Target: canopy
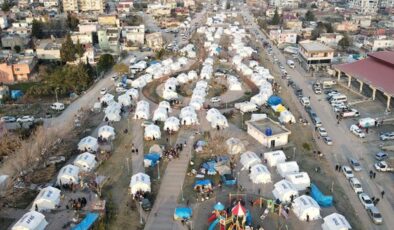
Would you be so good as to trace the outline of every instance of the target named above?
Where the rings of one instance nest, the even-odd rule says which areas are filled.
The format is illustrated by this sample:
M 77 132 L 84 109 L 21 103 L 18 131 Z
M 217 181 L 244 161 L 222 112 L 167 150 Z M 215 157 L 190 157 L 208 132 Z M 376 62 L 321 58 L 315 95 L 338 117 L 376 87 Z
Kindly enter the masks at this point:
M 115 139 L 115 129 L 112 127 L 107 125 L 103 125 L 105 126 L 100 127 L 98 131 L 98 136 L 107 140 L 111 140 Z
M 308 173 L 304 172 L 300 172 L 298 173 L 290 174 L 285 176 L 286 179 L 291 182 L 298 191 L 302 191 L 308 189 L 306 188 L 310 187 L 310 179 Z
M 251 169 L 250 178 L 253 183 L 258 184 L 263 184 L 270 183 L 271 181 L 271 174 L 268 170 L 267 167 L 262 164 L 258 164 L 251 167 Z
M 35 211 L 30 211 L 23 215 L 18 221 L 12 228 L 11 230 L 44 230 L 48 223 L 45 219 L 45 216 L 39 212 Z
M 207 179 L 205 180 L 196 180 L 195 185 L 194 183 L 194 188 L 199 187 L 197 186 L 208 187 L 212 187 L 212 183 L 211 180 Z
M 232 137 L 227 140 L 226 141 L 227 148 L 228 152 L 228 154 L 233 155 L 235 155 L 245 151 L 245 147 L 241 140 L 237 138 Z
M 323 218 L 324 222 L 321 226 L 322 228 L 322 230 L 348 230 L 352 228 L 344 216 L 337 213 L 333 213 Z
M 97 151 L 99 147 L 97 139 L 91 136 L 88 136 L 82 139 L 81 140 L 78 145 L 78 150 L 83 151 L 95 152 Z
M 172 116 L 172 117 L 167 118 L 164 124 L 164 128 L 163 128 L 166 132 L 167 130 L 174 131 L 178 131 L 180 126 L 180 122 L 178 118 Z
M 96 222 L 99 217 L 99 214 L 97 213 L 93 213 L 89 212 L 85 217 L 79 224 L 72 228 L 72 230 L 87 230 L 91 229 L 91 226 Z
M 245 207 L 242 206 L 240 202 L 238 202 L 238 204 L 232 208 L 232 211 L 231 211 L 234 216 L 244 216 L 246 215 L 246 211 Z
M 77 156 L 77 157 L 74 161 L 74 165 L 78 167 L 81 171 L 88 172 L 92 171 L 95 167 L 97 163 L 95 155 L 92 154 L 88 152 L 86 152 Z
M 219 202 L 214 205 L 214 210 L 221 211 L 223 211 L 225 207 L 221 202 Z
M 149 140 L 155 139 L 159 139 L 161 138 L 161 134 L 160 127 L 156 125 L 152 124 L 151 124 L 145 127 L 144 139 L 151 139 Z
M 272 106 L 273 105 L 278 105 L 282 103 L 282 99 L 280 97 L 273 95 L 268 99 L 267 103 Z
M 79 168 L 76 166 L 69 164 L 65 166 L 59 171 L 59 173 L 57 177 L 57 183 L 58 185 L 67 184 L 77 184 L 79 181 Z
M 276 112 L 282 113 L 283 112 L 287 110 L 282 104 L 277 104 L 279 105 L 272 105 L 271 108 Z
M 298 218 L 300 220 L 305 221 L 307 220 L 307 216 L 309 216 L 309 220 L 314 220 L 319 219 L 321 218 L 320 213 L 320 207 L 315 200 L 311 197 L 306 195 L 302 195 L 294 200 L 293 209 L 293 211 Z
M 242 170 L 248 169 L 249 168 L 257 164 L 259 164 L 261 163 L 261 159 L 256 155 L 256 153 L 249 151 L 247 151 L 241 155 L 240 162 L 243 166 Z
M 190 219 L 192 215 L 192 209 L 188 207 L 177 207 L 174 212 L 174 219 L 177 220 L 186 219 Z
M 274 184 L 274 189 L 272 192 L 275 198 L 280 200 L 282 202 L 286 203 L 291 202 L 291 196 L 293 196 L 293 199 L 297 197 L 298 197 L 299 193 L 298 192 L 295 188 L 292 183 L 287 180 L 284 179 Z
M 37 211 L 43 211 L 55 209 L 58 204 L 59 206 L 60 200 L 60 190 L 56 188 L 49 186 L 47 187 L 42 189 L 37 196 L 33 202 L 32 206 L 30 210 L 36 210 L 36 206 L 37 207 Z
M 137 173 L 131 177 L 130 185 L 129 186 L 131 194 L 135 195 L 138 191 L 146 192 L 150 192 L 151 190 L 151 183 L 150 178 L 147 174 L 141 173 Z
M 274 167 L 278 165 L 276 164 L 283 163 L 286 161 L 286 157 L 285 153 L 281 150 L 275 150 L 277 151 L 265 152 L 264 155 L 264 160 L 266 160 L 268 165 L 271 167 Z
M 277 170 L 278 174 L 280 174 L 283 179 L 286 175 L 297 173 L 299 172 L 299 167 L 296 161 L 289 161 L 291 162 L 286 162 L 277 164 Z

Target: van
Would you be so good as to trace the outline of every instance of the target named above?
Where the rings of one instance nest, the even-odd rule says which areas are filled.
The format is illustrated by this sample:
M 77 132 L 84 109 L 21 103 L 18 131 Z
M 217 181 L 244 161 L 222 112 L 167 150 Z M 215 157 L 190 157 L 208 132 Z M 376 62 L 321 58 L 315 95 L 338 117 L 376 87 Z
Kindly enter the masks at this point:
M 316 117 L 312 117 L 312 121 L 316 127 L 321 127 L 322 125 L 322 123 L 319 117 L 315 116 Z
M 61 111 L 65 109 L 63 108 L 65 108 L 63 103 L 57 102 L 55 103 L 54 103 L 49 107 L 52 109 L 57 111 Z
M 295 64 L 294 61 L 290 60 L 287 60 L 287 64 L 288 64 L 290 68 L 295 68 Z
M 341 102 L 347 102 L 347 96 L 342 94 L 338 94 L 340 95 L 334 95 L 330 98 L 330 102 L 331 104 Z

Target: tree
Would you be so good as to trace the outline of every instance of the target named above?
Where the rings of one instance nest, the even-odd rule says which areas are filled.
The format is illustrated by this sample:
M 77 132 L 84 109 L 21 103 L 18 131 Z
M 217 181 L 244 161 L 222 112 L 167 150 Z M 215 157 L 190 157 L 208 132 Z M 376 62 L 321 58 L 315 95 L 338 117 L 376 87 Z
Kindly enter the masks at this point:
M 161 49 L 155 52 L 155 58 L 161 60 L 159 59 L 163 59 L 162 58 L 165 54 L 165 49 Z
M 15 47 L 14 45 L 14 50 L 16 53 L 20 53 L 21 51 L 21 47 L 17 45 Z
M 343 50 L 351 46 L 352 45 L 352 41 L 350 37 L 346 34 L 345 34 L 343 38 L 338 42 L 338 46 L 340 46 Z
M 315 21 L 315 16 L 312 11 L 308 10 L 305 15 L 305 21 Z
M 271 24 L 274 25 L 278 25 L 280 22 L 280 17 L 277 9 L 276 8 L 275 13 L 271 21 Z
M 68 34 L 65 41 L 62 45 L 60 51 L 61 58 L 63 62 L 70 62 L 75 61 L 77 57 L 76 58 L 77 51 L 75 45 L 74 45 L 70 35 Z
M 82 44 L 80 44 L 79 40 L 78 40 L 74 47 L 77 55 L 80 57 L 82 57 L 85 52 L 85 50 Z
M 113 66 L 114 70 L 114 71 L 120 75 L 127 74 L 129 72 L 129 68 L 126 64 L 122 63 L 120 63 Z
M 32 36 L 36 38 L 36 39 L 40 39 L 43 38 L 43 24 L 42 22 L 35 19 L 34 19 L 32 23 L 32 33 L 31 31 Z
M 258 18 L 258 24 L 260 28 L 261 29 L 262 29 L 266 30 L 268 25 L 267 24 L 267 23 L 264 19 L 260 18 Z
M 3 4 L 1 6 L 2 11 L 7 12 L 10 10 L 11 6 L 8 0 L 4 0 Z
M 312 38 L 310 39 L 315 40 L 320 37 L 321 32 L 322 33 L 326 33 L 327 31 L 325 26 L 322 22 L 318 22 L 317 26 L 313 29 L 312 34 Z
M 99 59 L 97 64 L 97 68 L 99 72 L 107 71 L 113 66 L 115 62 L 113 56 L 110 54 L 103 54 Z
M 70 30 L 75 31 L 78 27 L 79 21 L 77 17 L 73 14 L 72 13 L 68 13 L 67 16 L 67 24 Z

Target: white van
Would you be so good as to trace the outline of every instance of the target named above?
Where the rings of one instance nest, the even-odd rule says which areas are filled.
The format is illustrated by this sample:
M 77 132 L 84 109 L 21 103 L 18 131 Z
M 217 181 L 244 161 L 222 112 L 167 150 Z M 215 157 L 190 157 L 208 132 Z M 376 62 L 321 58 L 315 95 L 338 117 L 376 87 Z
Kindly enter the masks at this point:
M 290 68 L 295 68 L 295 64 L 294 61 L 290 60 L 287 60 L 287 64 L 288 64 Z
M 65 108 L 63 103 L 57 102 L 54 103 L 49 107 L 54 110 L 61 111 L 65 109 L 63 108 Z
M 340 95 L 333 95 L 330 100 L 330 102 L 331 104 L 341 102 L 347 102 L 347 96 L 342 94 L 338 94 Z

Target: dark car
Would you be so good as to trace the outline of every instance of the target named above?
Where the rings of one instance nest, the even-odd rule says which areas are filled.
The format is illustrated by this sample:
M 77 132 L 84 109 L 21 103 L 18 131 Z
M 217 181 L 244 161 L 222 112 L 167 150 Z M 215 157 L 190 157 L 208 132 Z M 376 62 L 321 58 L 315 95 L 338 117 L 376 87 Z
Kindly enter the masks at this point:
M 141 206 L 144 211 L 150 211 L 152 207 L 152 205 L 149 199 L 146 198 L 141 201 Z

